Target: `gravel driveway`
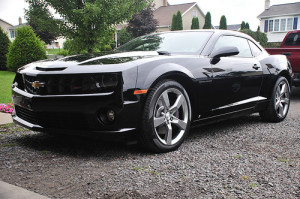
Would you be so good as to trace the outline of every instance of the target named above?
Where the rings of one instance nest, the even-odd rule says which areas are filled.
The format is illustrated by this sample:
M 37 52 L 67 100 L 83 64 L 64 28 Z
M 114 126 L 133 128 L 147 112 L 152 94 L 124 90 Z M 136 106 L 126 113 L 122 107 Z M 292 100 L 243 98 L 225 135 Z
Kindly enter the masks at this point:
M 33 132 L 16 125 L 0 126 L 0 179 L 4 181 L 27 189 L 52 198 L 208 198 L 300 198 L 300 130 L 299 126 L 300 110 L 300 89 L 294 89 L 290 112 L 286 120 L 282 123 L 272 124 L 262 122 L 257 114 L 226 121 L 192 130 L 188 138 L 177 151 L 165 154 L 152 154 L 144 152 L 136 146 L 126 146 L 111 142 L 105 142 L 95 139 L 61 136 L 55 137 Z

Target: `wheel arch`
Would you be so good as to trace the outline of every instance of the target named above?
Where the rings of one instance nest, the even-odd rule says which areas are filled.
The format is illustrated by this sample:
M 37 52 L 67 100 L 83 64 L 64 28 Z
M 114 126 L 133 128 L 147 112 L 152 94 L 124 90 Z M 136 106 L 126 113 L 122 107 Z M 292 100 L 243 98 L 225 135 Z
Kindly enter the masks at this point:
M 149 89 L 151 89 L 156 86 L 155 85 L 164 80 L 172 80 L 177 82 L 183 86 L 187 93 L 191 104 L 192 113 L 194 112 L 192 111 L 195 104 L 195 92 L 193 79 L 186 74 L 180 71 L 172 71 L 163 74 L 160 76 L 154 81 L 152 83 Z M 147 99 L 147 96 L 146 97 Z

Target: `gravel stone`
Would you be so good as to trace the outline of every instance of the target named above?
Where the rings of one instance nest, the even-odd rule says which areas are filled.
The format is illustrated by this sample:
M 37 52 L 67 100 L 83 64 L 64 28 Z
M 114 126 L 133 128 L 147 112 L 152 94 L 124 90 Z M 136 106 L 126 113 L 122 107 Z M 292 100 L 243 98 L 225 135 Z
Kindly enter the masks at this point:
M 153 198 L 289 198 L 300 198 L 300 130 L 299 126 L 300 110 L 300 89 L 294 89 L 292 97 L 290 112 L 286 120 L 280 123 L 264 123 L 257 114 L 233 119 L 202 127 L 192 129 L 184 144 L 176 151 L 164 154 L 154 154 L 145 152 L 136 145 L 128 146 L 118 143 L 103 141 L 99 139 L 65 136 L 61 135 L 55 136 L 30 131 L 15 124 L 11 125 L 0 126 L 0 180 L 10 183 L 52 198 L 123 198 L 127 199 L 136 198 L 140 199 Z

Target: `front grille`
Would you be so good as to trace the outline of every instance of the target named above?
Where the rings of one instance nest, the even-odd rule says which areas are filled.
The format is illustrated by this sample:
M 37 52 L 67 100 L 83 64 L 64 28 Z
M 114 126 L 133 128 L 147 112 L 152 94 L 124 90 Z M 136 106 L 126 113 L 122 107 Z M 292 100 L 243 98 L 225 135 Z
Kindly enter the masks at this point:
M 111 74 L 87 74 L 65 75 L 42 75 L 34 76 L 24 75 L 23 78 L 24 83 L 25 91 L 32 94 L 45 95 L 56 95 L 79 94 L 88 94 L 106 92 L 111 92 L 123 85 L 120 78 L 120 74 L 114 73 Z M 34 88 L 33 83 L 41 85 L 36 88 Z
M 58 112 L 54 113 L 48 112 L 35 112 L 24 108 L 19 106 L 15 107 L 16 114 L 17 116 L 26 121 L 33 124 L 39 125 L 45 128 L 50 128 L 71 129 L 86 129 L 88 124 L 85 118 L 82 114 L 78 113 L 68 113 Z

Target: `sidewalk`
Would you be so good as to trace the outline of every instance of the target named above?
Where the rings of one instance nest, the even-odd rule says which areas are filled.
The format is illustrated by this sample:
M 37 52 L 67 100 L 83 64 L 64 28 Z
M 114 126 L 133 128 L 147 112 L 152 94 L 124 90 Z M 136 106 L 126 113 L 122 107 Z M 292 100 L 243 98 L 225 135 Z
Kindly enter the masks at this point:
M 11 185 L 7 183 L 0 181 L 0 198 L 3 199 L 49 199 L 46 197 L 33 192 L 27 190 L 13 185 Z
M 9 124 L 7 123 L 12 123 L 13 122 L 12 119 L 11 114 L 5 113 L 0 112 L 0 125 Z

